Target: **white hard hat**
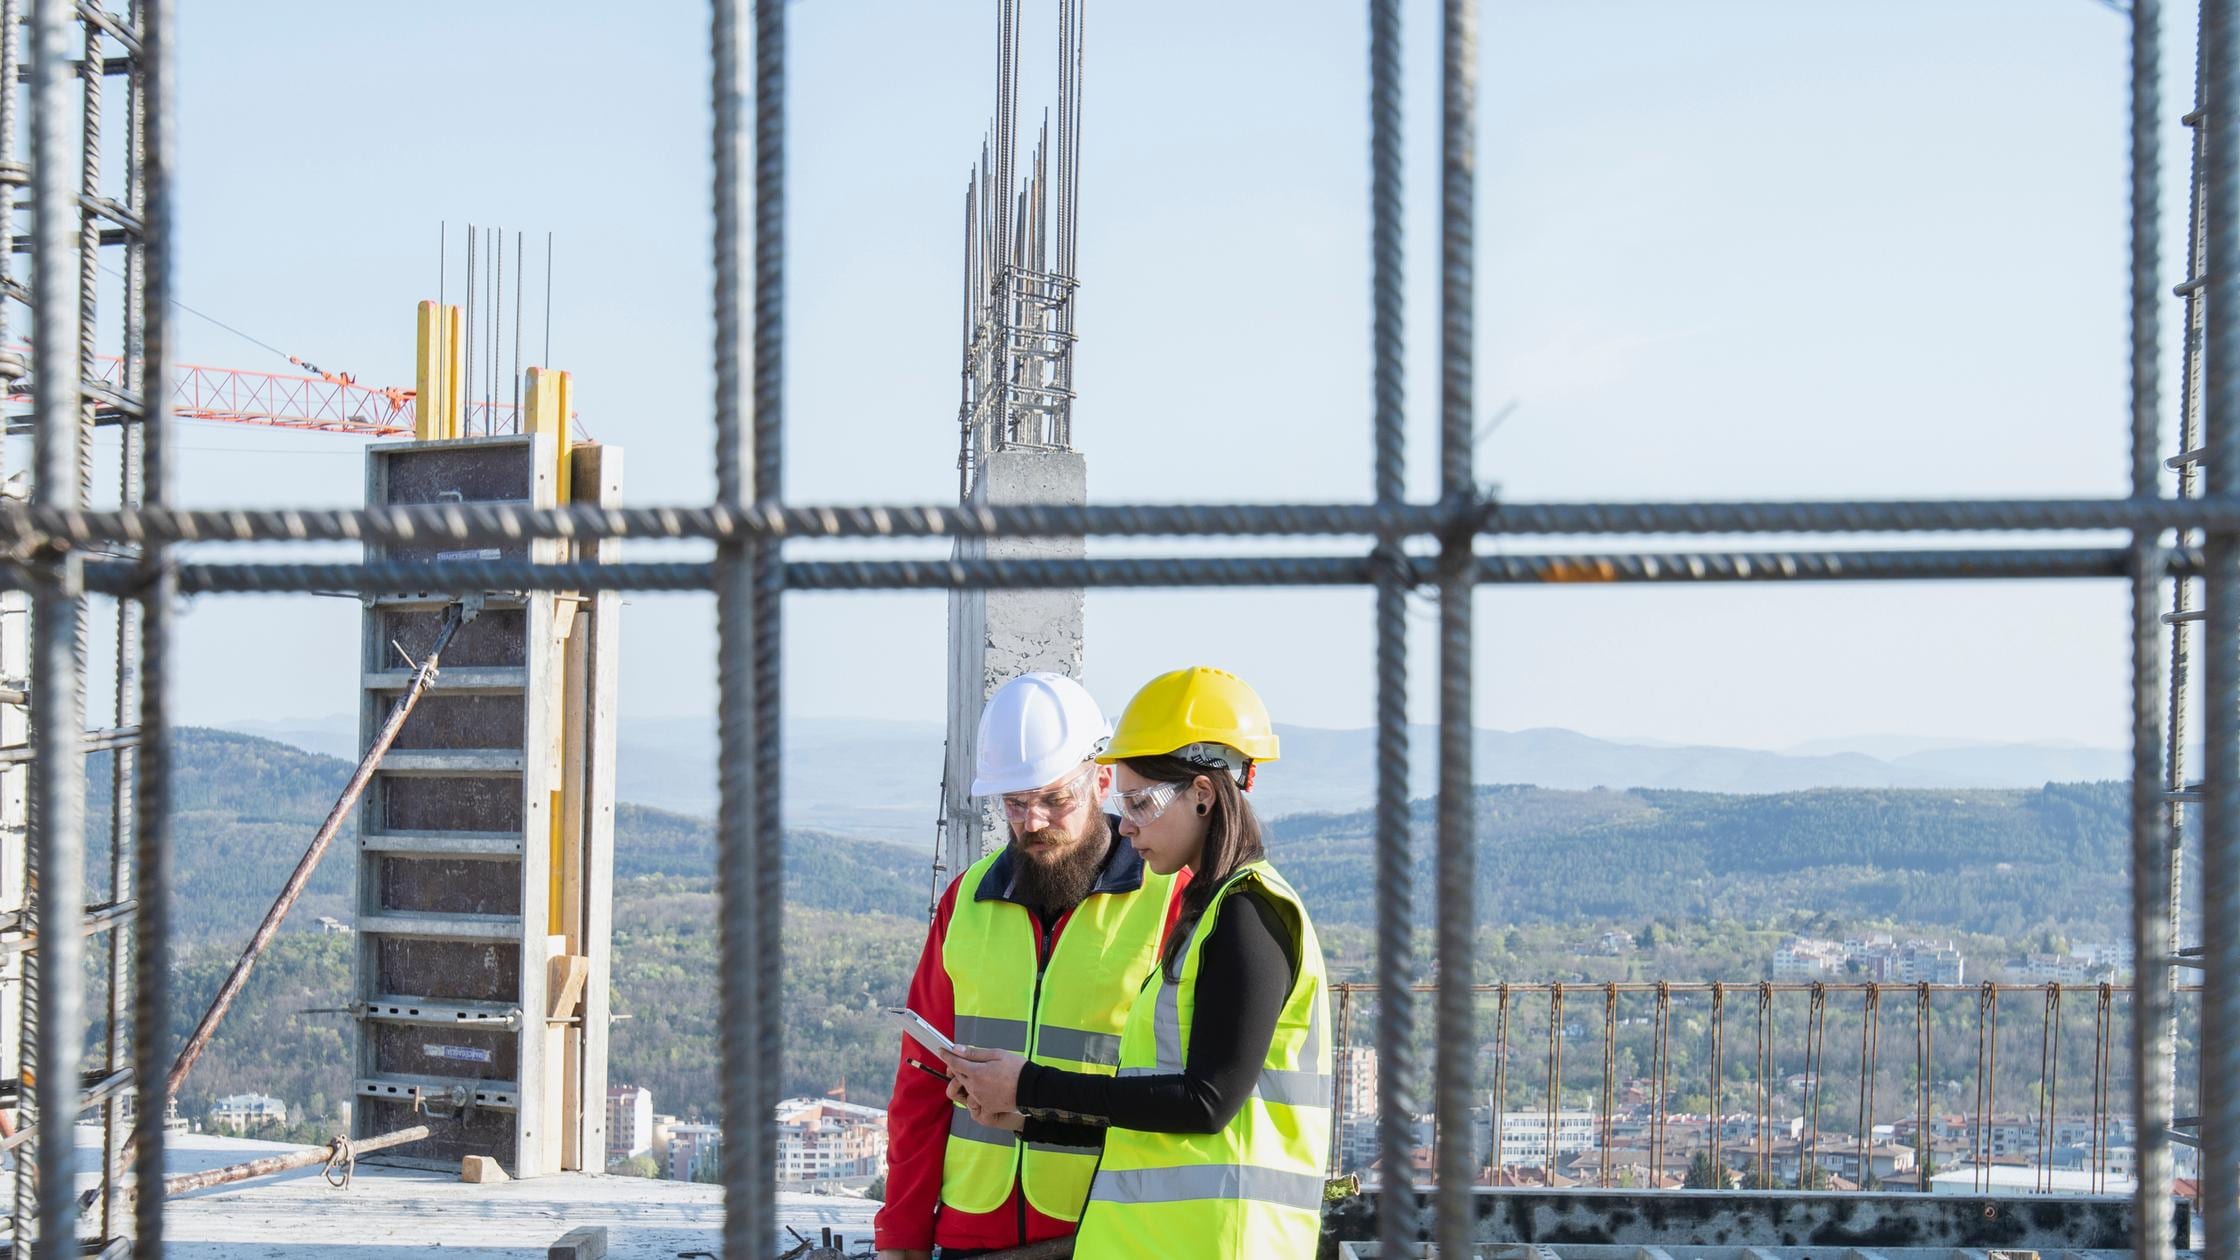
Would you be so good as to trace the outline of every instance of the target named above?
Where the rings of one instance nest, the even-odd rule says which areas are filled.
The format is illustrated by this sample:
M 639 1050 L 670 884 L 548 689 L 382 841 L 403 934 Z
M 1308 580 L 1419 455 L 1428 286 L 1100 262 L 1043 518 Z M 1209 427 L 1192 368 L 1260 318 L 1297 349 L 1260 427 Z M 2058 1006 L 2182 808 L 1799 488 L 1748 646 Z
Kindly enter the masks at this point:
M 1030 672 L 1009 680 L 990 697 L 978 724 L 976 769 L 970 792 L 976 796 L 1032 791 L 1053 782 L 1097 753 L 1110 731 L 1098 705 L 1079 682 L 1057 673 Z

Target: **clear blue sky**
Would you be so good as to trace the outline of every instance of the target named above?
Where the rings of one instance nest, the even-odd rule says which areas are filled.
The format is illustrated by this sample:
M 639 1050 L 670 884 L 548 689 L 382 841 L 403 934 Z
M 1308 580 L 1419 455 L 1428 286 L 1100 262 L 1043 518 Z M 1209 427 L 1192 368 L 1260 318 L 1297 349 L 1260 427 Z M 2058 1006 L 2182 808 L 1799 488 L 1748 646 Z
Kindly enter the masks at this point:
M 2125 485 L 2124 18 L 2091 1 L 1607 3 L 1486 5 L 1478 346 L 1481 409 L 1518 405 L 1479 451 L 1482 475 L 1514 498 L 2121 494 Z M 574 371 L 590 431 L 626 447 L 634 502 L 694 502 L 710 494 L 707 72 L 703 7 L 562 2 L 321 6 L 210 0 L 182 13 L 182 298 L 270 342 L 365 381 L 409 383 L 413 303 L 434 295 L 439 221 L 557 233 L 553 362 Z M 1361 5 L 1320 0 L 1090 3 L 1078 426 L 1096 500 L 1360 499 L 1368 494 L 1365 52 Z M 2121 743 L 2126 731 L 2122 593 L 2110 584 L 1681 590 L 1493 590 L 1480 596 L 1480 723 L 1770 747 L 1858 732 Z M 962 187 L 994 100 L 992 2 L 805 0 L 793 7 L 788 496 L 804 501 L 940 502 L 953 498 Z M 1366 593 L 1093 594 L 1089 683 L 1113 707 L 1153 671 L 1198 659 L 1235 668 L 1261 687 L 1280 721 L 1365 726 L 1373 692 Z M 316 717 L 352 707 L 357 610 L 347 600 L 202 600 L 187 619 L 184 720 Z M 788 707 L 797 714 L 939 720 L 943 693 L 941 597 L 811 595 L 790 599 Z M 354 504 L 362 488 L 359 440 L 192 425 L 182 491 L 193 503 Z M 1413 488 L 1430 494 L 1435 458 L 1436 3 L 1408 4 Z M 704 713 L 713 691 L 707 601 L 643 596 L 627 613 L 626 716 Z M 197 319 L 183 322 L 187 360 L 285 370 L 271 354 Z M 2180 11 L 2170 48 L 2171 160 L 2182 172 L 2193 35 Z M 1049 6 L 1029 3 L 1029 107 L 1047 76 Z M 1417 621 L 1416 682 L 1429 701 L 1430 605 Z M 2166 281 L 2177 280 L 2182 179 L 2173 181 Z M 542 339 L 531 285 L 530 356 Z

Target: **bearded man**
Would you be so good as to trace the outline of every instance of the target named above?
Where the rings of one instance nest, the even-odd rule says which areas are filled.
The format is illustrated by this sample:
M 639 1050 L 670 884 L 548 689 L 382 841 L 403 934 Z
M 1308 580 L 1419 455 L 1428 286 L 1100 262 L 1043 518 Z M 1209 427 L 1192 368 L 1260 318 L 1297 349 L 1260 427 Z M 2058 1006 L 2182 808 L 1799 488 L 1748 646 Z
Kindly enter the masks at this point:
M 1013 678 L 991 697 L 979 721 L 973 796 L 999 798 L 1009 844 L 974 863 L 943 893 L 909 989 L 908 1005 L 942 1033 L 965 1045 L 1008 1050 L 1072 1071 L 1114 1073 L 1127 1009 L 1152 974 L 1180 906 L 1182 878 L 1152 874 L 1103 810 L 1113 770 L 1093 762 L 1109 730 L 1094 699 L 1070 677 L 1036 672 Z M 888 1116 L 889 1163 L 885 1202 L 875 1219 L 875 1245 L 882 1260 L 928 1260 L 937 1246 L 944 1260 L 1071 1235 L 1076 1227 L 1102 1147 L 1102 1128 L 1012 1116 L 1007 1128 L 981 1124 L 948 1099 L 940 1057 L 905 1036 Z

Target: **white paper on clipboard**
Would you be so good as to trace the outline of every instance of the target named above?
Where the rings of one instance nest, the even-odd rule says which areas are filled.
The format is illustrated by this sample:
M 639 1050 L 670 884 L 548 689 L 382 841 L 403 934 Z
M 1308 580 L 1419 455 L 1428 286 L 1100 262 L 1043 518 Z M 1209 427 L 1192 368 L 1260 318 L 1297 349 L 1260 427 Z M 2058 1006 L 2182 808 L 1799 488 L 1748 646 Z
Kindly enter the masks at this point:
M 885 1007 L 885 1013 L 894 1021 L 902 1032 L 926 1048 L 952 1054 L 958 1053 L 960 1046 L 934 1028 L 921 1016 L 905 1007 Z

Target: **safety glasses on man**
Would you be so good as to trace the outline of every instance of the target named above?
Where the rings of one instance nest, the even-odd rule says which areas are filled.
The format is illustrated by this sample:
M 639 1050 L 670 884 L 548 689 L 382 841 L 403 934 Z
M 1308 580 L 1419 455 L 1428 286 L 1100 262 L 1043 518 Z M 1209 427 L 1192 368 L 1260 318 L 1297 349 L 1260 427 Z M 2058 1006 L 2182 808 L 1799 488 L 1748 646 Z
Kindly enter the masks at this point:
M 1043 817 L 1055 819 L 1067 816 L 1084 801 L 1092 800 L 1094 793 L 1093 781 L 1097 768 L 1094 762 L 1084 761 L 1076 774 L 1063 782 L 1039 791 L 1004 793 L 1000 798 L 1005 815 L 1011 820 L 1023 820 L 1039 812 Z

